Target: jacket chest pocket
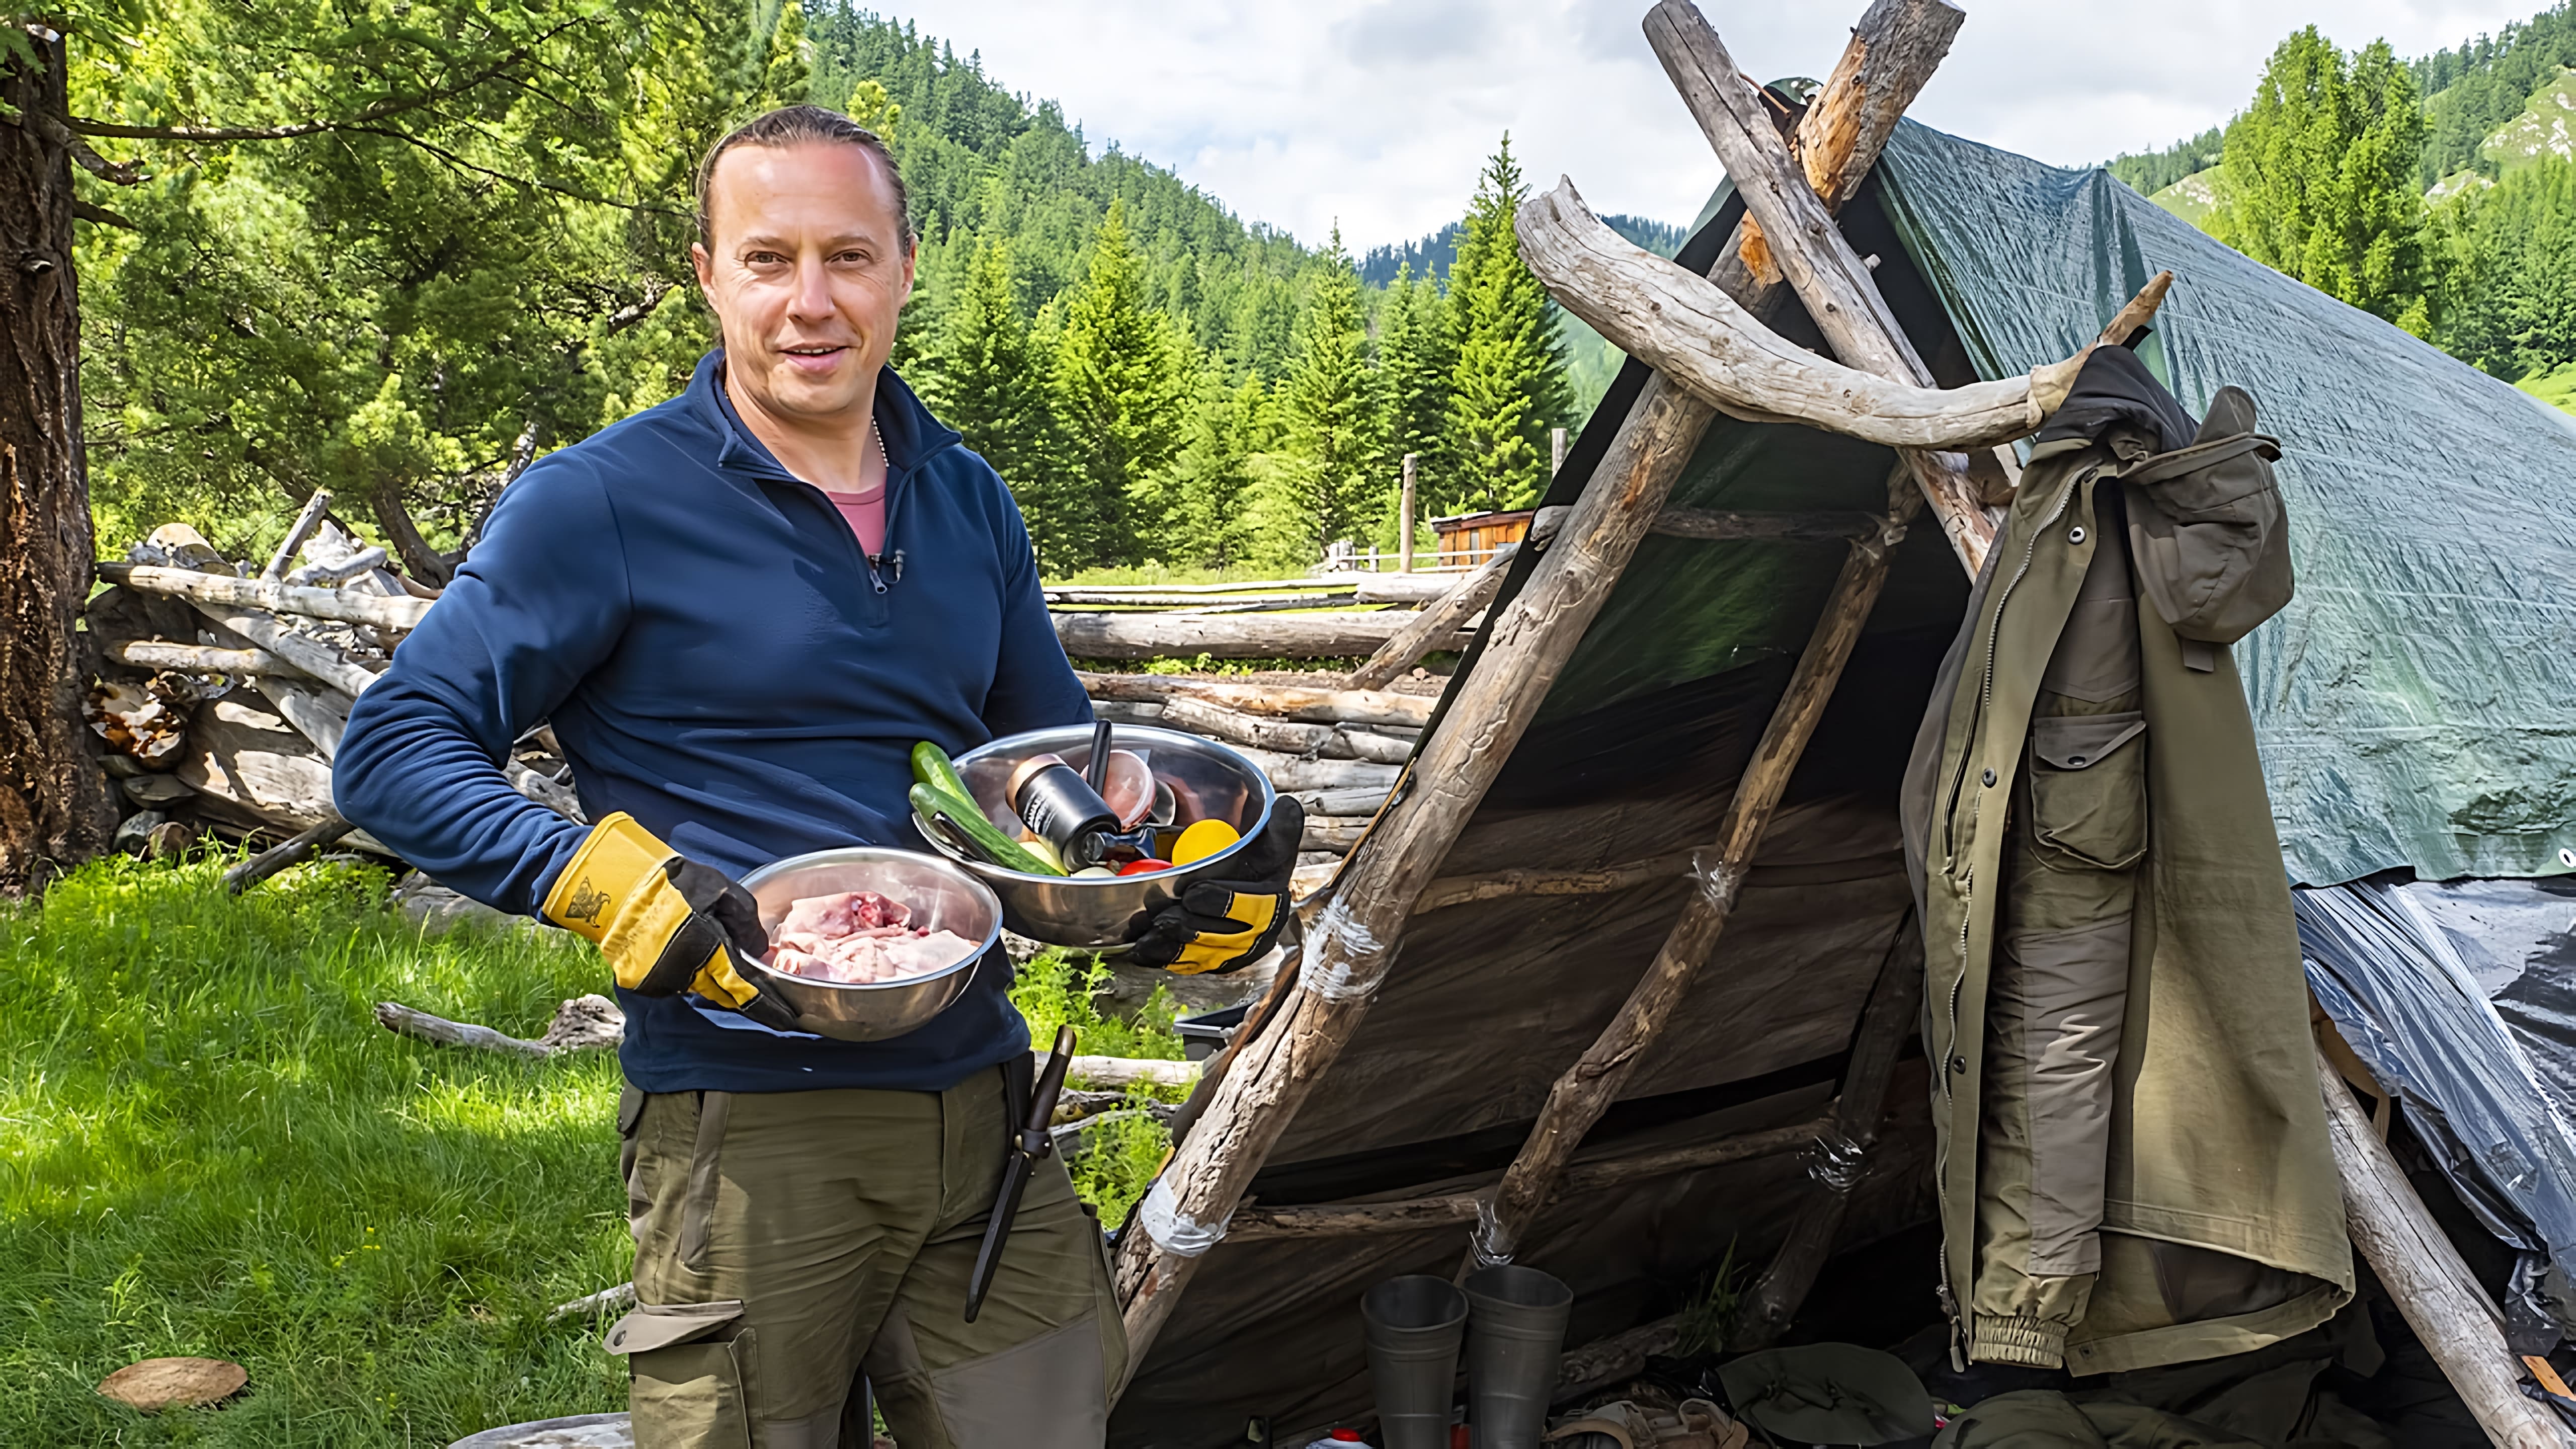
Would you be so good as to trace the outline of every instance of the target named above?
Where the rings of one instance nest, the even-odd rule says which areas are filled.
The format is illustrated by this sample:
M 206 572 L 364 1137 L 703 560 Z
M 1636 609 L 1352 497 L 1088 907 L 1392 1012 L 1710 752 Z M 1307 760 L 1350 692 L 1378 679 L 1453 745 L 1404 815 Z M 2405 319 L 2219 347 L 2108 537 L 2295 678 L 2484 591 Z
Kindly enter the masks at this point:
M 2040 716 L 2031 722 L 2029 781 L 2032 827 L 2042 856 L 2079 866 L 2118 871 L 2134 864 L 2145 854 L 2148 830 L 2145 723 L 2142 711 L 2091 716 Z

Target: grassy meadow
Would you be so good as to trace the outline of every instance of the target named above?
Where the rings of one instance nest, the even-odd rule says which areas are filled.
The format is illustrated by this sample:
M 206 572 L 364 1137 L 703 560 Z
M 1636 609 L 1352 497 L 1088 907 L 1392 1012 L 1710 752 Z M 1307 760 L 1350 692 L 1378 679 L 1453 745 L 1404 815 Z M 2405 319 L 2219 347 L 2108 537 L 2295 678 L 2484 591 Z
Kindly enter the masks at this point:
M 0 1445 L 437 1446 L 490 1425 L 623 1407 L 623 1372 L 598 1346 L 599 1320 L 547 1320 L 551 1306 L 626 1280 L 630 1261 L 612 1120 L 620 1075 L 609 1052 L 536 1061 L 399 1039 L 374 1024 L 371 1005 L 387 999 L 525 1036 L 539 1035 L 559 1001 L 602 986 L 596 953 L 556 933 L 464 930 L 429 938 L 385 905 L 384 872 L 347 863 L 301 867 L 235 900 L 218 883 L 228 856 L 206 855 L 172 866 L 109 858 L 63 879 L 39 902 L 0 907 L 0 1384 Z M 249 1370 L 249 1388 L 219 1409 L 145 1416 L 95 1394 L 96 1382 L 126 1362 L 168 1354 L 233 1358 Z M 1178 1057 L 1161 999 L 1133 1023 L 1100 1020 L 1080 969 L 1042 957 L 1014 994 L 1035 1019 L 1074 1019 L 1088 1050 Z M 1140 1116 L 1103 1127 L 1075 1168 L 1083 1188 L 1115 1223 L 1161 1159 L 1160 1128 Z

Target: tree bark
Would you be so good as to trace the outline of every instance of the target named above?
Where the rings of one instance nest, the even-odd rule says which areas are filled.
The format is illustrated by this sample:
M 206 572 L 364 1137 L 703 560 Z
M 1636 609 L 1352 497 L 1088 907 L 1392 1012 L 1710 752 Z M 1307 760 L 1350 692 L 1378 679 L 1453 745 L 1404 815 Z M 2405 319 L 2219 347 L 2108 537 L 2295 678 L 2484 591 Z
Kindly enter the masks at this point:
M 78 317 L 73 248 L 74 193 L 68 150 L 46 136 L 66 137 L 65 43 L 50 31 L 28 27 L 43 68 L 10 67 L 0 79 L 0 98 L 20 114 L 19 124 L 0 123 L 0 353 L 0 894 L 19 895 L 108 848 L 117 818 L 98 755 L 80 712 L 88 680 L 75 623 L 91 585 L 94 549 L 87 495 L 78 376 Z
M 433 589 L 442 588 L 452 579 L 453 570 L 447 559 L 429 544 L 401 501 L 398 485 L 388 481 L 370 495 L 371 509 L 397 555 L 414 578 Z

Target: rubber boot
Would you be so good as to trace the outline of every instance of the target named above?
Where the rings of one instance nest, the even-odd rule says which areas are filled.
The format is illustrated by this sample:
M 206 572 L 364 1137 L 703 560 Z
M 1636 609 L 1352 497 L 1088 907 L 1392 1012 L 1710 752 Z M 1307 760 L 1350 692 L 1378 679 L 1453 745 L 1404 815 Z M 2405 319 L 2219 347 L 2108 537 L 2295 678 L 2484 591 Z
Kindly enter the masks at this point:
M 1472 1449 L 1540 1449 L 1574 1295 L 1565 1283 L 1548 1274 L 1525 1267 L 1506 1265 L 1482 1269 L 1468 1276 L 1462 1287 L 1470 1305 L 1467 1355 Z
M 1367 1291 L 1362 1301 L 1367 1359 L 1380 1422 L 1379 1449 L 1449 1449 L 1454 1380 L 1470 1307 L 1466 1296 L 1448 1280 L 1424 1274 L 1390 1278 Z

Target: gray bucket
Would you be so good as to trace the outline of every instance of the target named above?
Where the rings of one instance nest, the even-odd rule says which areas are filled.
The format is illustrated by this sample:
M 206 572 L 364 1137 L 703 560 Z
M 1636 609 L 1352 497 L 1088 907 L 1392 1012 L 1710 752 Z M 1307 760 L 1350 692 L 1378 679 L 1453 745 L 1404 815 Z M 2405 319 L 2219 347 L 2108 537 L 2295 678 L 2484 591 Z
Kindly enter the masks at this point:
M 1551 1275 L 1525 1267 L 1506 1265 L 1482 1269 L 1468 1276 L 1462 1287 L 1471 1307 L 1467 1351 L 1470 1403 L 1469 1422 L 1473 1449 L 1540 1449 L 1550 1400 L 1558 1375 L 1560 1354 L 1574 1296 L 1568 1286 Z
M 1469 1312 L 1468 1297 L 1447 1280 L 1425 1274 L 1390 1278 L 1367 1291 L 1362 1300 L 1366 1353 L 1379 1416 L 1381 1449 L 1448 1449 L 1453 1387 Z

